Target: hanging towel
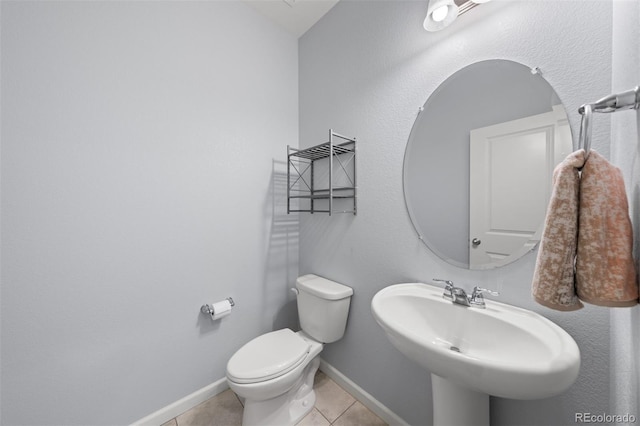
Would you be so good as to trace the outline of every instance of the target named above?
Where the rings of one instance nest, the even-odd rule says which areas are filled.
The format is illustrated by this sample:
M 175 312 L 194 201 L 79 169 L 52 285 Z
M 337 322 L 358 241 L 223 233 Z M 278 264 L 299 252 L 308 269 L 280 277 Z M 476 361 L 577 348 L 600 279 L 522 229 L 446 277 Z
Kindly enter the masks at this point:
M 632 253 L 633 235 L 623 177 L 621 171 L 592 149 L 582 170 L 580 186 L 579 221 L 576 266 L 576 289 L 578 297 L 584 301 L 596 305 L 616 307 L 635 306 L 638 302 L 638 286 Z
M 553 175 L 553 187 L 545 221 L 544 229 L 538 253 L 532 286 L 532 295 L 537 302 L 552 309 L 567 311 L 577 310 L 583 307 L 577 296 L 575 289 L 575 259 L 578 236 L 578 215 L 580 179 L 579 170 L 585 163 L 585 150 L 578 150 L 570 155 L 555 168 Z

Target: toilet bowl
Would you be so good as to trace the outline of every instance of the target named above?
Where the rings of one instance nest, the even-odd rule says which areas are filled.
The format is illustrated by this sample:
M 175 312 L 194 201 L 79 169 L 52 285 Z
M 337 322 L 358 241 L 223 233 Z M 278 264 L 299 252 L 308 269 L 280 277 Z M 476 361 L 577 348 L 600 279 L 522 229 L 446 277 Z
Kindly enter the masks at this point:
M 281 425 L 294 424 L 305 416 L 315 402 L 313 387 L 314 376 L 319 366 L 319 355 L 323 347 L 322 343 L 317 342 L 300 332 L 296 333 L 289 329 L 283 329 L 259 336 L 240 349 L 229 362 L 227 368 L 227 380 L 230 387 L 234 392 L 245 399 L 245 408 L 243 414 L 243 425 Z M 250 354 L 261 354 L 266 356 L 254 356 L 252 360 Z
M 243 426 L 264 425 L 284 426 L 293 425 L 303 418 L 315 405 L 315 393 L 313 389 L 314 377 L 320 363 L 319 355 L 325 344 L 341 339 L 344 334 L 352 290 L 350 287 L 310 274 L 298 278 L 296 282 L 298 309 L 302 331 L 295 332 L 287 328 L 267 333 L 257 337 L 243 346 L 232 356 L 227 365 L 227 381 L 231 389 L 238 395 L 244 399 Z

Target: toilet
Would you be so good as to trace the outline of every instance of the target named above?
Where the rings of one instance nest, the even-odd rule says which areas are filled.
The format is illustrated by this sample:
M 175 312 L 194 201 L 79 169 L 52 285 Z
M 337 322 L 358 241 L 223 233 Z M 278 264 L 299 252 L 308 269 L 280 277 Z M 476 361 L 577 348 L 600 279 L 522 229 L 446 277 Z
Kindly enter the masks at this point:
M 319 355 L 325 343 L 335 342 L 343 337 L 346 326 L 351 297 L 353 293 L 352 288 L 309 273 L 296 279 L 297 302 L 301 331 L 295 332 L 287 328 L 267 333 L 257 337 L 244 345 L 232 356 L 227 365 L 226 374 L 228 384 L 237 395 L 244 399 L 243 426 L 264 425 L 286 426 L 295 424 L 311 411 L 315 403 L 315 393 L 313 389 L 314 377 L 320 363 Z

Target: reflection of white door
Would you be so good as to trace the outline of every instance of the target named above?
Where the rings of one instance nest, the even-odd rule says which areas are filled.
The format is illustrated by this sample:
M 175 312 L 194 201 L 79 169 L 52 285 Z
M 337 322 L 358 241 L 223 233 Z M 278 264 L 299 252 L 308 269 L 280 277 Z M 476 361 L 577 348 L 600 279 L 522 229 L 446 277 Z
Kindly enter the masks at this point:
M 470 231 L 469 250 L 470 268 L 481 269 L 483 264 L 499 262 L 511 255 L 517 255 L 532 249 L 539 240 L 550 194 L 552 174 L 555 166 L 572 151 L 571 133 L 562 106 L 551 112 L 473 130 L 470 134 Z

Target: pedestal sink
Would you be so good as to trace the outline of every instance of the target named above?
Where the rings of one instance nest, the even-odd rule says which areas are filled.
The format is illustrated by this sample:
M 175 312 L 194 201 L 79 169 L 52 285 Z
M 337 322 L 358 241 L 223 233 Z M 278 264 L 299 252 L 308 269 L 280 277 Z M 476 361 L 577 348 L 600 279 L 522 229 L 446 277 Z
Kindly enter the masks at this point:
M 494 301 L 486 301 L 486 309 L 460 306 L 442 298 L 443 288 L 421 283 L 394 284 L 379 291 L 372 300 L 373 315 L 393 345 L 405 355 L 432 373 L 434 405 L 434 425 L 450 424 L 489 425 L 489 395 L 517 399 L 536 399 L 549 397 L 564 392 L 576 381 L 580 365 L 580 352 L 573 338 L 563 329 L 537 313 Z

